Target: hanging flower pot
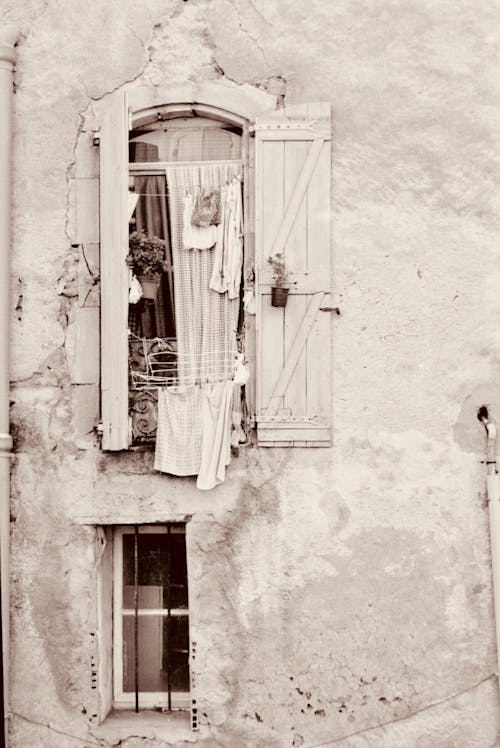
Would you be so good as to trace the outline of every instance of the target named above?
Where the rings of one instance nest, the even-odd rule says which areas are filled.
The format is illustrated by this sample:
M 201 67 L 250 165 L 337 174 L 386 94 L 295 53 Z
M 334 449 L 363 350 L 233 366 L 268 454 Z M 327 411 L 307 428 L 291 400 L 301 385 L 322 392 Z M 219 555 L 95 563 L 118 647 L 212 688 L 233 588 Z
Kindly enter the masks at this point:
M 271 287 L 271 305 L 274 307 L 286 307 L 289 290 L 289 288 L 279 287 Z
M 281 253 L 277 253 L 274 255 L 269 257 L 267 261 L 272 269 L 272 276 L 273 280 L 276 285 L 271 286 L 271 303 L 273 307 L 285 307 L 287 303 L 287 299 L 290 288 L 285 285 L 288 281 L 288 271 L 283 254 Z
M 144 276 L 138 276 L 138 279 L 141 285 L 143 293 L 143 297 L 141 298 L 155 300 L 158 292 L 159 286 L 159 280 L 155 278 Z
M 164 270 L 166 241 L 155 236 L 149 238 L 144 231 L 138 232 L 134 231 L 129 236 L 129 253 L 127 259 L 127 263 L 132 269 L 139 281 L 142 287 L 144 299 L 156 299 L 160 281 L 161 274 Z

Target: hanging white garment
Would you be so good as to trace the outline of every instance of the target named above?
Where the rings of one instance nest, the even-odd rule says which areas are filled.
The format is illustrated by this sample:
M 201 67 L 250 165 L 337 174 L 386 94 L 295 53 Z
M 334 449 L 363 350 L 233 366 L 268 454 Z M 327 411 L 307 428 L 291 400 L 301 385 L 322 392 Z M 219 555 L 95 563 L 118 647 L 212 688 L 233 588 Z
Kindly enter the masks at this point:
M 253 316 L 256 314 L 256 306 L 254 288 L 249 288 L 244 295 L 243 304 L 245 312 Z
M 200 470 L 201 452 L 202 404 L 201 389 L 197 387 L 170 387 L 158 389 L 158 421 L 155 452 L 154 468 L 159 471 L 181 476 L 196 475 Z
M 248 366 L 245 362 L 244 354 L 239 353 L 236 360 L 233 384 L 232 414 L 231 418 L 232 422 L 232 428 L 230 438 L 231 446 L 236 448 L 242 443 L 246 442 L 247 438 L 244 430 L 242 426 L 242 412 L 241 389 L 249 380 L 250 373 Z
M 242 205 L 241 184 L 239 180 L 233 180 L 229 186 L 230 190 L 230 209 L 229 224 L 227 232 L 227 243 L 228 247 L 227 256 L 227 273 L 228 295 L 230 299 L 235 299 L 239 297 L 241 281 L 241 276 L 243 257 L 243 218 Z
M 192 225 L 193 197 L 189 192 L 185 197 L 184 201 L 183 220 L 183 230 L 182 239 L 183 249 L 209 249 L 215 246 L 217 236 L 217 225 L 211 225 L 203 227 Z
M 243 221 L 241 187 L 239 179 L 233 179 L 230 183 L 221 189 L 221 222 L 218 227 L 213 270 L 210 282 L 210 288 L 222 294 L 227 291 L 229 299 L 235 299 L 239 297 L 243 256 Z
M 136 304 L 142 298 L 143 294 L 143 290 L 141 285 L 137 277 L 133 274 L 132 270 L 129 270 L 129 304 Z
M 233 381 L 229 380 L 210 385 L 206 385 L 201 388 L 202 398 L 201 457 L 200 469 L 196 485 L 198 489 L 209 490 L 225 480 L 225 468 L 230 463 L 231 451 L 230 435 L 231 431 L 231 411 L 233 392 Z

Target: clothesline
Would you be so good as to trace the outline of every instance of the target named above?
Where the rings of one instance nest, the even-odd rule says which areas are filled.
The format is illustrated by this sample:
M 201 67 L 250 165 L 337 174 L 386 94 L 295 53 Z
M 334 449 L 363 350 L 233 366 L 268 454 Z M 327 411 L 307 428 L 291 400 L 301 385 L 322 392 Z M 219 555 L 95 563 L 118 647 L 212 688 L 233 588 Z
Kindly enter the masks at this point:
M 173 349 L 173 344 L 164 341 L 160 338 L 146 339 L 130 333 L 131 338 L 135 339 L 139 344 L 136 352 L 140 357 L 137 363 L 140 368 L 136 369 L 132 360 L 130 370 L 130 376 L 133 389 L 141 389 L 165 386 L 194 386 L 198 384 L 219 382 L 232 380 L 241 355 L 233 348 L 224 349 L 217 352 L 180 352 Z
M 168 185 L 166 192 L 139 192 L 133 188 L 129 187 L 129 192 L 134 195 L 140 197 L 169 197 Z M 242 181 L 242 174 L 235 174 L 229 179 L 225 179 L 225 185 L 228 185 L 232 182 L 238 181 Z M 195 192 L 200 189 L 202 188 L 196 188 Z M 189 191 L 186 192 L 189 193 Z
M 205 166 L 205 167 L 238 165 L 243 166 L 243 163 L 241 159 L 226 160 L 222 159 L 221 160 L 187 161 L 166 162 L 162 161 L 148 162 L 132 162 L 128 164 L 131 172 L 143 170 L 147 169 L 152 170 L 162 170 L 167 167 L 170 169 L 175 168 L 184 168 L 193 166 L 198 167 Z

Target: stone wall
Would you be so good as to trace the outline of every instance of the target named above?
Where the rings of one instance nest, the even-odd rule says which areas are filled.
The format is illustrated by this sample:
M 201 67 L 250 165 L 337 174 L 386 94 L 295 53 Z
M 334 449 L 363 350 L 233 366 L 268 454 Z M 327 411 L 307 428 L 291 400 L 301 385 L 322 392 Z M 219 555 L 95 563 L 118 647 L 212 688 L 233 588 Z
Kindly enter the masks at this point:
M 12 484 L 11 746 L 56 748 L 98 745 L 198 745 L 232 748 L 341 747 L 482 748 L 500 741 L 487 508 L 485 500 L 484 431 L 476 419 L 477 407 L 487 403 L 494 418 L 499 415 L 500 313 L 498 254 L 498 102 L 499 7 L 491 0 L 377 1 L 159 0 L 68 3 L 61 0 L 0 0 L 0 20 L 20 28 L 16 77 L 13 205 L 12 350 L 12 430 L 15 441 Z M 169 85 L 220 79 L 235 85 L 251 85 L 292 103 L 325 100 L 333 104 L 333 279 L 342 316 L 335 322 L 333 394 L 334 444 L 333 449 L 242 449 L 224 484 L 208 494 L 197 491 L 192 481 L 154 474 L 151 453 L 102 454 L 95 432 L 99 406 L 96 327 L 98 311 L 97 152 L 91 142 L 94 119 L 111 92 L 128 84 Z M 188 528 L 189 578 L 201 731 L 177 739 L 166 721 L 147 736 L 137 726 L 125 734 L 104 733 L 96 721 L 97 699 L 91 676 L 96 664 L 96 533 L 93 525 L 140 518 L 142 522 L 192 515 Z

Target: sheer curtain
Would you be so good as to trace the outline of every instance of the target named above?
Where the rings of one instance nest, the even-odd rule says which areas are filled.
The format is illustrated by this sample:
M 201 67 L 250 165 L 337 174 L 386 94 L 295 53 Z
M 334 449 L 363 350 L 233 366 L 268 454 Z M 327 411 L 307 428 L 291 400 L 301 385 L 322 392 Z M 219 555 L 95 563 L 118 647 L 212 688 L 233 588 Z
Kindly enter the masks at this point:
M 221 294 L 209 288 L 214 262 L 214 250 L 184 249 L 182 239 L 184 200 L 187 192 L 193 194 L 200 188 L 220 188 L 226 181 L 242 173 L 241 161 L 222 161 L 193 164 L 188 163 L 167 165 L 166 169 L 173 262 L 175 268 L 174 279 L 179 378 L 181 384 L 191 385 L 230 379 L 233 373 L 236 353 L 236 333 L 239 309 L 239 299 L 229 299 L 227 293 Z

